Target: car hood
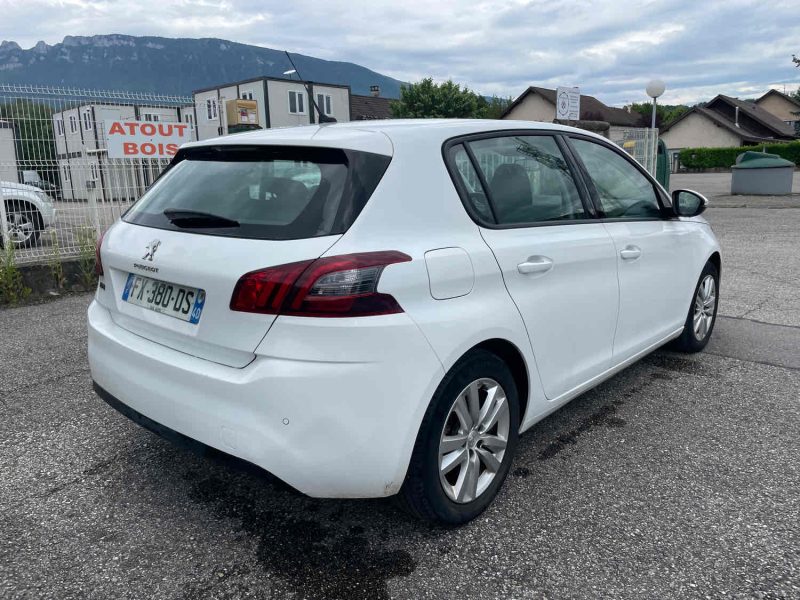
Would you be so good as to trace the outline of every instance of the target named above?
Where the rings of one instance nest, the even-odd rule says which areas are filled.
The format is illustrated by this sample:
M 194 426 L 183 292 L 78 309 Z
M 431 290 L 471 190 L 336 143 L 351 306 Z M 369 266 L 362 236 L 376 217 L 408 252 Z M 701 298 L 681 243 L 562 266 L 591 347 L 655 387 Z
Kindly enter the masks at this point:
M 31 193 L 35 193 L 41 194 L 43 190 L 40 188 L 31 185 L 18 183 L 7 181 L 0 181 L 0 186 L 5 190 L 18 191 Z

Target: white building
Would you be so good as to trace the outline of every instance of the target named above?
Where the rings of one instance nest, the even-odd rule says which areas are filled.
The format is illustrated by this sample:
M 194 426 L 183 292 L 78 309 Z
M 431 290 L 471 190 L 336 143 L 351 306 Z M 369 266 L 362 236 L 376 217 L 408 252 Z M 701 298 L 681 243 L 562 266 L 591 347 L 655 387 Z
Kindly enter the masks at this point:
M 0 181 L 19 183 L 19 171 L 17 163 L 16 141 L 15 130 L 13 123 L 4 120 L 0 120 Z
M 350 86 L 318 83 L 266 77 L 260 77 L 198 90 L 193 93 L 197 133 L 200 140 L 256 128 L 271 128 L 313 124 L 319 122 L 319 113 L 309 101 L 309 88 L 321 111 L 339 122 L 350 122 Z
M 185 122 L 191 125 L 192 139 L 196 139 L 194 132 L 194 112 L 192 107 L 173 107 L 130 105 L 85 104 L 54 113 L 52 117 L 58 167 L 63 200 L 86 200 L 90 189 L 95 189 L 97 200 L 132 200 L 138 197 L 158 175 L 168 161 L 153 159 L 143 160 L 111 159 L 107 158 L 104 121 L 123 120 L 157 122 Z

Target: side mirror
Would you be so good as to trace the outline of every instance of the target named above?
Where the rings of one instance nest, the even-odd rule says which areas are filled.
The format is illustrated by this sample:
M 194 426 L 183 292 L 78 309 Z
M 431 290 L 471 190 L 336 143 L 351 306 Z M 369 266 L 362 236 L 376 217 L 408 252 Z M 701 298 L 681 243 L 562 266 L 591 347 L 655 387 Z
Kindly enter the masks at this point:
M 675 212 L 678 216 L 691 217 L 699 215 L 707 208 L 708 202 L 707 198 L 697 192 L 690 190 L 681 189 L 672 192 L 672 199 Z

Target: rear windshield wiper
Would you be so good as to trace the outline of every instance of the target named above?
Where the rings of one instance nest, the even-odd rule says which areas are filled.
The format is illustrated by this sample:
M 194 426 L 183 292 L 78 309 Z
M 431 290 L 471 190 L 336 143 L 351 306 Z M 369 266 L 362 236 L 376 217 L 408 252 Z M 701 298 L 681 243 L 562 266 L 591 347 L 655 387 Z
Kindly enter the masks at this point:
M 174 225 L 184 228 L 202 228 L 206 227 L 210 228 L 239 227 L 240 225 L 238 221 L 210 213 L 199 211 L 184 209 L 167 209 L 162 212 Z

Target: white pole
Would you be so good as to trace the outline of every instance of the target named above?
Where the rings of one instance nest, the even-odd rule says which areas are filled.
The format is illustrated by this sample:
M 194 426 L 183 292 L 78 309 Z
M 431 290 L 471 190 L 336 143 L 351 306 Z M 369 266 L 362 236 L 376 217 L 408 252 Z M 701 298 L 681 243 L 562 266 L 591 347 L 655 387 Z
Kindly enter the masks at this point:
M 96 183 L 93 179 L 92 182 L 94 185 L 90 186 L 87 191 L 88 195 L 88 205 L 92 218 L 94 228 L 96 232 L 96 238 L 98 238 L 102 232 L 100 216 L 98 211 L 97 200 L 97 192 L 95 187 Z
M 8 226 L 6 208 L 3 191 L 2 185 L 0 185 L 0 238 L 4 244 L 10 244 L 11 242 L 8 231 Z
M 656 128 L 656 116 L 657 102 L 656 97 L 653 97 L 653 104 L 652 113 L 651 124 L 651 128 L 654 129 Z

